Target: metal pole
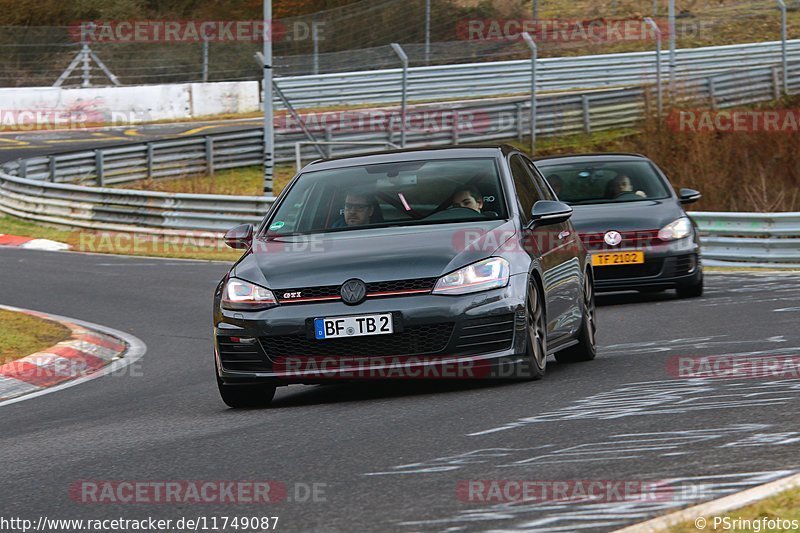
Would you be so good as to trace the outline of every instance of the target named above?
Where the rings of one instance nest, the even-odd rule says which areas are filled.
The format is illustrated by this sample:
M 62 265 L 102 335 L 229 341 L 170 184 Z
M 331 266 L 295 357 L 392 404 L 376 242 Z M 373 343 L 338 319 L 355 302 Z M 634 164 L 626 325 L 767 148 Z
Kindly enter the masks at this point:
M 202 53 L 202 79 L 203 83 L 208 82 L 208 70 L 209 66 L 208 64 L 209 58 L 209 38 L 205 35 L 203 36 Z
M 431 0 L 426 0 L 425 3 L 425 61 L 426 65 L 429 64 L 430 58 L 431 25 Z
M 263 81 L 263 104 L 264 110 L 263 133 L 263 161 L 264 173 L 263 188 L 265 196 L 271 196 L 273 191 L 274 157 L 273 92 L 272 83 L 273 79 L 272 67 L 273 63 L 272 52 L 272 0 L 264 0 L 263 7 L 264 28 L 263 51 L 264 62 Z
M 659 0 L 653 0 L 653 11 L 652 15 L 653 17 L 657 17 L 658 13 L 658 6 Z
M 675 19 L 676 15 L 675 10 L 675 0 L 669 0 L 668 5 L 668 19 L 669 45 L 670 49 L 669 54 L 670 89 L 670 93 L 671 103 L 673 100 L 675 91 L 676 61 L 676 50 Z
M 91 86 L 90 78 L 91 76 L 90 72 L 91 68 L 90 61 L 90 51 L 88 43 L 85 40 L 82 46 L 82 87 L 87 88 Z
M 647 17 L 643 20 L 654 30 L 656 37 L 656 76 L 658 118 L 661 119 L 663 115 L 663 91 L 661 75 L 661 62 L 662 40 L 662 35 L 658 26 L 652 18 Z
M 402 78 L 401 114 L 401 147 L 405 148 L 406 142 L 406 119 L 408 74 L 408 57 L 402 48 L 398 43 L 392 43 L 391 46 L 400 59 L 403 67 Z
M 781 39 L 782 43 L 781 45 L 782 59 L 783 81 L 784 94 L 789 95 L 788 78 L 787 40 L 787 7 L 784 0 L 777 0 L 779 6 L 781 10 Z
M 532 16 L 534 21 L 538 20 L 539 5 L 538 0 L 532 0 Z
M 312 32 L 313 54 L 313 74 L 319 74 L 319 41 L 317 25 L 316 16 L 312 20 Z
M 536 44 L 528 32 L 523 32 L 522 36 L 531 51 L 531 108 L 530 112 L 531 132 L 531 156 L 535 155 L 536 139 L 536 72 L 537 54 L 538 50 Z

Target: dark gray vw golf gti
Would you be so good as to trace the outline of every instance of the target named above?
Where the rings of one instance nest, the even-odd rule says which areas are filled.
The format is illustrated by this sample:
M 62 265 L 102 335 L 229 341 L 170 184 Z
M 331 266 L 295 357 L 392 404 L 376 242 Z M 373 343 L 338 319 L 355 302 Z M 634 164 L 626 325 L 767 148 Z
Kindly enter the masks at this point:
M 595 272 L 595 285 L 598 291 L 607 291 L 635 289 L 644 292 L 655 292 L 675 288 L 679 297 L 701 296 L 703 288 L 703 276 L 697 228 L 681 206 L 699 200 L 701 195 L 697 190 L 683 188 L 676 194 L 663 172 L 648 158 L 633 154 L 590 154 L 539 159 L 535 162 L 560 199 L 575 209 L 571 219 L 591 257 Z
M 526 156 L 510 147 L 472 147 L 402 151 L 310 163 L 289 183 L 257 230 L 248 224 L 231 229 L 224 238 L 230 246 L 247 250 L 217 287 L 214 304 L 215 363 L 220 395 L 231 407 L 264 406 L 272 400 L 277 386 L 293 383 L 318 383 L 333 379 L 432 378 L 541 378 L 550 353 L 560 362 L 586 361 L 595 358 L 595 319 L 592 265 L 569 219 L 573 209 L 558 200 Z

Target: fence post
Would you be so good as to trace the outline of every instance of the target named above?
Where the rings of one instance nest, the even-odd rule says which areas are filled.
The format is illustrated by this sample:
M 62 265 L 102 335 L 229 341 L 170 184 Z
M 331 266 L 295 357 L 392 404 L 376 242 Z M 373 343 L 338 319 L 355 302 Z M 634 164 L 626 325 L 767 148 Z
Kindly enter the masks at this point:
M 405 148 L 406 142 L 406 119 L 408 72 L 408 57 L 402 48 L 398 43 L 392 43 L 391 46 L 402 62 L 402 68 L 401 107 L 401 147 Z
M 709 98 L 710 103 L 712 110 L 716 110 L 717 108 L 716 86 L 714 78 L 708 78 Z
M 523 32 L 522 36 L 531 52 L 531 99 L 530 105 L 531 107 L 530 114 L 531 144 L 531 156 L 535 155 L 536 137 L 536 68 L 538 48 L 536 44 L 528 32 Z
M 784 0 L 777 0 L 777 2 L 781 11 L 781 47 L 782 61 L 784 94 L 789 95 L 788 80 L 788 68 L 787 45 L 787 7 Z
M 215 165 L 213 149 L 213 138 L 207 135 L 204 139 L 206 162 L 207 173 L 213 176 L 215 173 Z
M 27 177 L 27 165 L 28 167 L 27 159 L 23 159 L 25 158 L 19 160 L 19 168 L 18 172 L 20 177 L 24 179 L 28 178 Z
M 326 126 L 325 129 L 324 140 L 329 143 L 332 141 L 333 137 L 332 130 L 333 130 L 332 126 Z M 333 144 L 325 144 L 326 159 L 331 159 L 332 155 L 332 150 Z
M 587 135 L 592 133 L 591 121 L 590 104 L 588 95 L 581 95 L 582 105 L 582 114 L 583 120 L 584 130 Z
M 454 109 L 453 113 L 452 130 L 452 141 L 454 145 L 458 145 L 459 141 L 460 119 L 460 115 L 458 109 Z
M 49 171 L 50 181 L 54 183 L 56 182 L 56 161 L 55 156 L 51 155 L 50 157 L 49 155 Z
M 152 179 L 153 175 L 153 162 L 154 150 L 153 143 L 147 143 L 146 148 L 146 175 L 147 179 Z
M 780 99 L 781 92 L 780 77 L 779 71 L 777 66 L 773 66 L 771 70 L 772 72 L 773 95 L 773 99 L 777 100 Z
M 659 121 L 663 115 L 663 90 L 661 72 L 661 61 L 662 39 L 662 34 L 659 27 L 652 18 L 647 17 L 643 20 L 654 30 L 656 37 L 656 73 L 657 95 L 657 104 Z
M 95 151 L 95 167 L 97 186 L 101 187 L 105 186 L 104 173 L 104 157 L 103 152 L 100 148 Z
M 202 54 L 202 80 L 204 83 L 208 82 L 209 66 L 209 40 L 207 35 L 203 35 Z
M 516 105 L 516 117 L 517 135 L 517 139 L 520 143 L 523 138 L 523 127 L 522 120 L 523 122 L 522 106 L 522 102 L 517 102 Z

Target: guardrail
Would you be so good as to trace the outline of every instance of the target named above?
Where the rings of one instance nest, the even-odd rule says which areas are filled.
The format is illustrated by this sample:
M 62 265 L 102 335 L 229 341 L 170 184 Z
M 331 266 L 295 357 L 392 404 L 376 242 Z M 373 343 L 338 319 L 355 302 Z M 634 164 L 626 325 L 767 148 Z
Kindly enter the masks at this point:
M 740 266 L 762 266 L 776 268 L 800 268 L 800 213 L 736 213 L 714 212 L 689 212 L 701 231 L 702 252 L 705 264 Z
M 530 88 L 530 60 L 508 61 L 408 68 L 408 100 L 415 101 L 484 97 L 528 93 Z M 542 92 L 652 84 L 656 82 L 656 51 L 538 59 L 537 64 L 537 86 Z M 276 78 L 276 82 L 295 108 L 357 104 L 383 104 L 400 101 L 403 69 L 399 68 L 369 71 Z M 750 69 L 781 63 L 781 41 L 684 49 L 676 49 L 676 81 L 683 82 L 700 78 L 708 78 L 735 69 Z M 787 57 L 789 62 L 800 62 L 800 40 L 787 41 Z M 661 77 L 667 81 L 669 74 L 669 51 L 661 51 Z M 800 78 L 789 77 L 789 89 L 800 88 Z

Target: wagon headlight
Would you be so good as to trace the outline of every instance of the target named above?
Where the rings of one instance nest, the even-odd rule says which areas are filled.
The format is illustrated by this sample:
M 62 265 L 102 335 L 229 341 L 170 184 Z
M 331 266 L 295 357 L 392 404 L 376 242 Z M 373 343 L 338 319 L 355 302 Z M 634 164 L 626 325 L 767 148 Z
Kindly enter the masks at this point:
M 663 227 L 658 233 L 659 238 L 664 241 L 669 241 L 684 238 L 692 234 L 692 225 L 690 219 L 687 217 L 681 217 Z
M 440 278 L 434 287 L 433 294 L 448 294 L 459 295 L 504 287 L 508 284 L 510 269 L 508 261 L 498 257 L 493 257 L 472 264 L 455 271 Z
M 272 292 L 266 288 L 238 279 L 230 278 L 224 288 L 222 298 L 222 308 L 230 310 L 260 310 L 275 306 L 277 305 L 277 301 Z

